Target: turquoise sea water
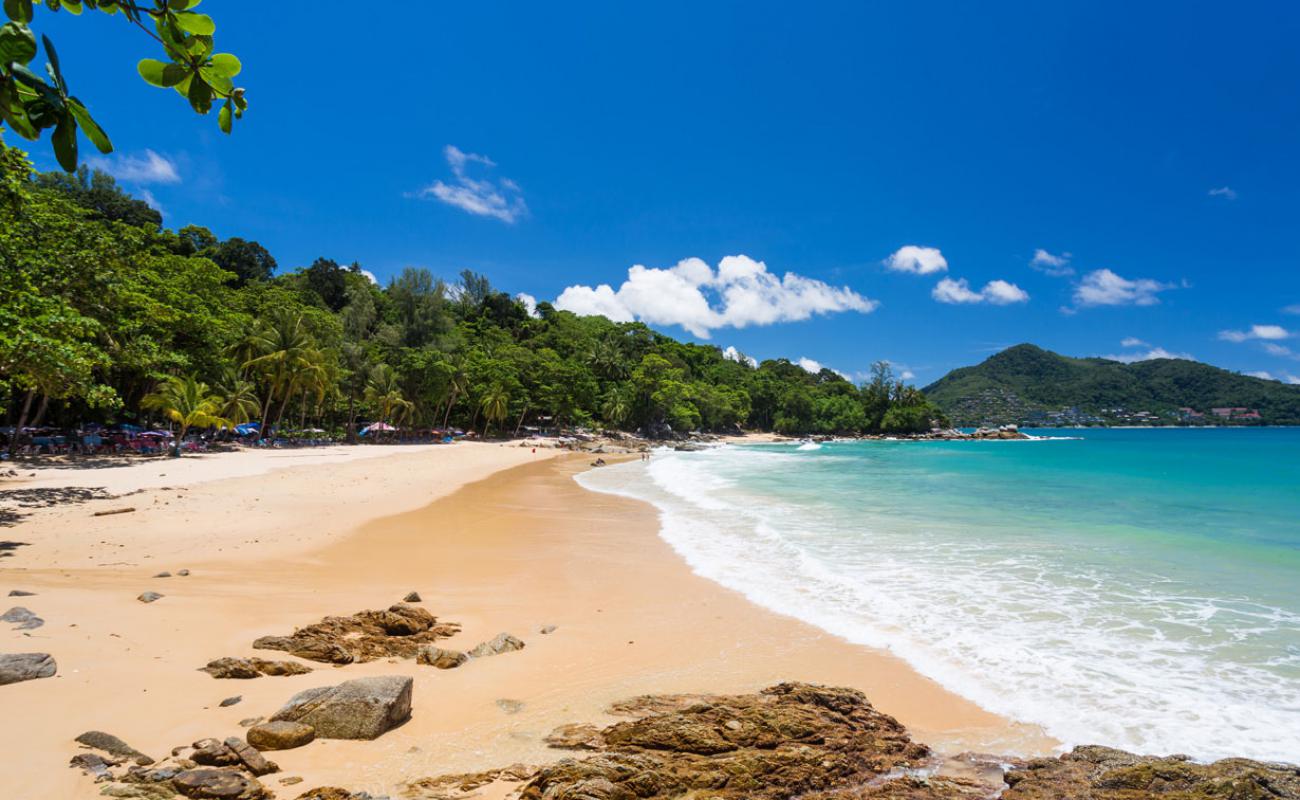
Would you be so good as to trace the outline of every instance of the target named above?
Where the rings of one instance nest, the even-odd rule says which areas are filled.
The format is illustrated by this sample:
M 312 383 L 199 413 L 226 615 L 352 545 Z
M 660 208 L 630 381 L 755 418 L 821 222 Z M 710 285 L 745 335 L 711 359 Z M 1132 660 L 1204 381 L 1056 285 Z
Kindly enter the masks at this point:
M 1201 759 L 1232 755 L 1300 761 L 1300 429 L 1039 431 L 1048 440 L 999 442 L 842 442 L 725 447 L 697 453 L 661 453 L 648 465 L 636 462 L 581 475 L 584 486 L 646 499 L 660 507 L 664 536 L 695 570 L 765 605 L 860 643 L 889 649 L 929 676 L 991 710 L 1041 725 L 1068 745 L 1091 741 L 1150 753 L 1187 753 Z

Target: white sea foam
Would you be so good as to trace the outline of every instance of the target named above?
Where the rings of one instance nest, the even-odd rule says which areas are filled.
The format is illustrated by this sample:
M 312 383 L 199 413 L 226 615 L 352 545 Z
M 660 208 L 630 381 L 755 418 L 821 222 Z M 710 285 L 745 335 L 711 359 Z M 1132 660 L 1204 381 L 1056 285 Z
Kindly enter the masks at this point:
M 742 593 L 761 606 L 796 617 L 855 642 L 892 651 L 926 675 L 994 712 L 1040 725 L 1067 745 L 1100 743 L 1146 753 L 1188 753 L 1203 760 L 1231 755 L 1300 761 L 1300 635 L 1300 614 L 1235 598 L 1198 595 L 1152 574 L 1121 581 L 1104 567 L 1081 558 L 1074 563 L 1036 546 L 1032 530 L 1005 538 L 977 536 L 979 525 L 996 526 L 998 519 L 970 511 L 974 532 L 942 520 L 923 525 L 826 503 L 815 490 L 783 492 L 781 501 L 752 487 L 746 476 L 791 476 L 806 459 L 836 459 L 834 448 L 815 453 L 800 448 L 722 448 L 700 453 L 660 455 L 648 465 L 635 462 L 579 475 L 587 488 L 641 498 L 659 507 L 662 535 L 696 572 Z M 1258 642 L 1281 643 L 1261 661 Z

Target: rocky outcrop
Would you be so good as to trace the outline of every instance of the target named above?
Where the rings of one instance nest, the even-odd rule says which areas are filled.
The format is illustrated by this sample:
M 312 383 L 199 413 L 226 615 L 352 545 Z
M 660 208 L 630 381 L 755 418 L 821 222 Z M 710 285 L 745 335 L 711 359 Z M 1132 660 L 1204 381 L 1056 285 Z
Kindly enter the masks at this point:
M 282 721 L 275 721 L 252 725 L 245 734 L 248 743 L 259 750 L 268 751 L 293 749 L 310 743 L 315 737 L 315 729 L 310 725 L 298 722 Z
M 496 655 L 523 649 L 526 645 L 523 641 L 508 633 L 499 634 L 490 641 L 481 643 L 469 651 L 468 656 L 475 658 L 479 658 Z
M 262 800 L 271 796 L 257 780 L 249 777 L 236 770 L 216 768 L 198 768 L 179 772 L 170 782 L 177 792 L 186 797 L 196 800 Z
M 510 783 L 516 783 L 530 779 L 537 771 L 536 767 L 520 764 L 515 764 L 504 768 L 475 773 L 452 774 L 421 779 L 407 783 L 403 788 L 403 796 L 423 800 L 458 800 L 476 795 L 480 789 L 499 781 Z
M 416 663 L 432 666 L 441 669 L 451 669 L 461 666 L 469 660 L 469 656 L 462 652 L 440 648 L 433 646 L 426 646 L 417 652 Z
M 324 663 L 341 664 L 364 662 L 386 657 L 414 658 L 421 647 L 451 636 L 461 629 L 456 623 L 440 623 L 427 610 L 404 604 L 396 604 L 385 610 L 368 610 L 346 617 L 326 617 L 322 621 L 297 630 L 290 636 L 263 636 L 253 643 L 253 648 L 284 651 L 301 658 Z
M 1154 758 L 1098 746 L 1084 746 L 1060 757 L 1028 761 L 1023 768 L 1009 771 L 1005 779 L 1010 788 L 1001 796 L 1007 800 L 1128 800 L 1135 798 L 1163 798 L 1167 800 L 1259 800 L 1278 798 L 1300 798 L 1300 766 L 1262 763 L 1245 759 L 1226 759 L 1208 764 L 1195 763 L 1185 757 Z
M 289 661 L 275 661 L 256 658 L 223 657 L 209 662 L 206 666 L 200 669 L 215 678 L 224 679 L 251 679 L 263 676 L 283 676 L 307 674 L 313 670 L 308 666 Z
M 313 727 L 317 737 L 340 739 L 373 739 L 407 720 L 410 716 L 413 680 L 403 676 L 381 676 L 350 680 L 336 686 L 305 690 L 295 695 L 271 717 L 271 721 L 301 722 Z
M 666 798 L 705 792 L 712 798 L 782 798 L 865 783 L 888 774 L 921 766 L 930 754 L 925 746 L 912 742 L 899 722 L 876 711 L 859 691 L 783 683 L 755 695 L 723 696 L 692 703 L 676 698 L 666 705 L 674 710 L 616 724 L 598 732 L 583 730 L 578 738 L 571 733 L 560 738 L 569 743 L 577 739 L 598 752 L 589 758 L 565 760 L 541 769 L 521 791 L 525 800 L 578 797 L 594 800 L 630 798 Z
M 57 673 L 57 664 L 51 655 L 44 653 L 21 653 L 19 654 L 0 654 L 0 686 L 24 681 L 52 677 Z

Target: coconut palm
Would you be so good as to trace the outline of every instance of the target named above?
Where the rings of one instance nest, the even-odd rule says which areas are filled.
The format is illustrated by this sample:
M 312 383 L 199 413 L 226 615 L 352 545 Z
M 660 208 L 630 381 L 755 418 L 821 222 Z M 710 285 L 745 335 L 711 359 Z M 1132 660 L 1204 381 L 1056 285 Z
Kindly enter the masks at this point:
M 631 412 L 631 404 L 626 392 L 615 389 L 608 392 L 602 400 L 600 412 L 605 422 L 614 427 L 618 427 L 627 419 Z
M 396 373 L 387 364 L 380 364 L 374 368 L 364 394 L 364 399 L 378 414 L 380 421 L 395 425 L 404 420 L 414 410 L 415 404 L 403 397 Z
M 485 391 L 480 401 L 480 407 L 485 420 L 485 435 L 491 428 L 493 422 L 501 423 L 506 417 L 509 410 L 509 393 L 501 383 L 494 383 Z
M 216 389 L 222 400 L 219 411 L 220 416 L 234 425 L 239 425 L 250 421 L 261 408 L 257 397 L 255 384 L 232 369 L 226 371 Z
M 173 445 L 173 456 L 180 457 L 180 445 L 190 427 L 228 427 L 231 423 L 219 414 L 224 399 L 211 392 L 207 384 L 197 381 L 192 375 L 183 377 L 172 376 L 164 380 L 153 393 L 143 398 L 141 405 L 147 409 L 158 411 L 180 427 Z
M 261 410 L 260 436 L 265 436 L 273 397 L 280 396 L 280 404 L 276 419 L 280 418 L 302 372 L 311 366 L 310 354 L 313 349 L 313 342 L 302 315 L 287 311 L 280 311 L 260 324 L 247 341 L 244 349 L 253 356 L 244 363 L 244 367 L 255 371 L 263 376 L 268 389 Z

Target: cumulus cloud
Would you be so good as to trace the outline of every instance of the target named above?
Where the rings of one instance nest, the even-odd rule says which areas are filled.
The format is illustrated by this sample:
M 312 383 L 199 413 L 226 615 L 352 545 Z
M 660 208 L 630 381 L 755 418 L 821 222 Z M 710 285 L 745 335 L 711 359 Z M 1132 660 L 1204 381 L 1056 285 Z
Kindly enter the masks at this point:
M 1249 371 L 1244 374 L 1265 380 L 1277 380 L 1270 372 L 1263 370 L 1256 371 Z
M 362 275 L 368 279 L 372 284 L 378 285 L 378 280 L 374 273 L 369 270 L 361 269 L 360 271 Z
M 757 359 L 746 355 L 733 346 L 728 346 L 723 351 L 723 357 L 728 360 L 746 364 L 753 368 L 758 368 L 758 363 Z
M 525 308 L 530 317 L 537 318 L 540 316 L 536 309 L 537 303 L 535 296 L 521 292 L 514 296 Z
M 143 154 L 137 155 L 122 154 L 109 157 L 95 156 L 85 159 L 89 167 L 105 172 L 118 180 L 136 184 L 175 184 L 180 182 L 181 178 L 174 162 L 150 149 L 146 149 Z
M 1040 248 L 1035 250 L 1034 255 L 1029 264 L 1032 268 L 1053 277 L 1063 277 L 1072 275 L 1076 272 L 1069 264 L 1072 255 L 1068 252 L 1058 255 L 1052 254 L 1044 249 Z
M 1214 188 L 1208 191 L 1208 195 L 1212 197 L 1221 197 L 1227 200 L 1236 200 L 1239 194 L 1231 188 L 1225 185 L 1225 186 Z
M 847 374 L 839 370 L 823 365 L 820 361 L 805 357 L 800 357 L 796 363 L 807 372 L 814 374 L 820 373 L 824 368 L 828 369 L 846 380 L 851 380 Z
M 638 320 L 654 325 L 678 325 L 698 337 L 708 339 L 714 329 L 730 327 L 739 328 L 805 320 L 813 316 L 850 311 L 869 314 L 879 304 L 847 287 L 834 287 L 822 281 L 787 272 L 781 277 L 769 271 L 764 263 L 742 255 L 723 257 L 716 270 L 699 258 L 688 258 L 669 268 L 661 269 L 635 265 L 628 270 L 628 278 L 616 290 L 606 283 L 594 287 L 579 285 L 567 287 L 555 301 L 556 308 L 582 315 L 600 315 L 619 322 Z
M 948 263 L 939 249 L 935 248 L 912 245 L 902 247 L 883 261 L 885 266 L 892 271 L 905 272 L 922 275 L 926 275 L 946 271 L 948 267 Z
M 1300 303 L 1284 306 L 1281 311 L 1286 314 L 1300 315 Z
M 1251 340 L 1280 340 L 1290 338 L 1294 334 L 1281 326 L 1268 324 L 1264 325 L 1256 324 L 1245 330 L 1226 330 L 1220 331 L 1218 338 L 1225 341 L 1239 343 Z
M 453 176 L 451 183 L 438 180 L 417 192 L 416 196 L 426 198 L 430 197 L 475 215 L 492 217 L 507 223 L 513 223 L 527 214 L 527 207 L 519 186 L 506 177 L 496 181 L 485 178 L 473 178 L 469 173 L 471 165 L 477 164 L 486 169 L 496 168 L 496 164 L 486 156 L 465 152 L 452 145 L 447 145 L 444 149 L 445 158 Z
M 1125 348 L 1149 346 L 1149 343 L 1141 339 L 1134 337 L 1126 337 L 1121 342 L 1121 346 Z
M 943 278 L 932 290 L 931 295 L 938 302 L 950 304 L 966 304 L 989 303 L 995 305 L 1004 305 L 1025 302 L 1029 299 L 1029 294 L 1014 284 L 1001 280 L 994 280 L 989 282 L 978 292 L 971 289 L 966 279 Z
M 1280 357 L 1295 357 L 1294 353 L 1289 347 L 1272 342 L 1264 342 L 1262 346 L 1264 350 L 1272 355 Z
M 1086 274 L 1075 287 L 1073 297 L 1075 304 L 1081 307 L 1102 306 L 1151 306 L 1159 303 L 1158 293 L 1174 288 L 1174 284 L 1163 283 L 1152 279 L 1126 279 L 1108 269 L 1099 269 Z
M 1101 356 L 1103 358 L 1124 363 L 1131 363 L 1159 359 L 1195 360 L 1193 356 L 1187 353 L 1177 353 L 1169 351 L 1162 347 L 1153 347 L 1148 350 L 1128 353 L 1112 354 Z

